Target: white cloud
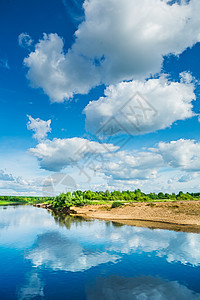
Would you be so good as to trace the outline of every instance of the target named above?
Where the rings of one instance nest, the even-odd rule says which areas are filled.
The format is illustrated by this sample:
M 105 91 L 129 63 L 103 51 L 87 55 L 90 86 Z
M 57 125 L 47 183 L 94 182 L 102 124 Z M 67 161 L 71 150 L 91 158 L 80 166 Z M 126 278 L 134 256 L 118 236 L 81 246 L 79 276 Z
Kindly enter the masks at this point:
M 148 149 L 145 151 L 138 151 L 134 153 L 126 151 L 120 151 L 111 157 L 110 161 L 101 171 L 106 175 L 114 180 L 125 180 L 138 179 L 142 180 L 147 179 L 152 179 L 157 177 L 157 172 L 163 170 L 167 168 L 171 168 L 182 171 L 191 172 L 191 174 L 185 173 L 182 174 L 179 179 L 179 182 L 186 182 L 193 179 L 197 178 L 200 171 L 200 142 L 192 140 L 187 140 L 181 139 L 176 141 L 172 141 L 168 143 L 160 142 L 157 147 Z
M 119 148 L 111 144 L 101 144 L 97 142 L 86 140 L 88 139 L 79 138 L 75 137 L 70 139 L 53 139 L 53 141 L 47 140 L 40 143 L 34 148 L 28 149 L 32 154 L 37 157 L 40 162 L 41 168 L 52 171 L 59 171 L 65 167 L 71 165 L 75 164 L 86 157 L 86 156 L 90 159 L 99 155 L 103 155 L 109 151 L 114 151 Z
M 2 170 L 0 170 L 0 180 L 5 181 L 14 181 L 14 176 L 13 178 L 12 174 L 7 174 Z
M 111 276 L 104 278 L 99 278 L 94 286 L 89 288 L 87 292 L 87 299 L 90 300 L 94 299 L 99 300 L 116 300 L 114 299 L 122 300 L 126 299 L 127 300 L 140 300 L 146 299 L 151 300 L 160 299 L 165 300 L 172 299 L 176 299 L 189 300 L 187 299 L 196 300 L 200 300 L 200 295 L 191 290 L 175 281 L 168 281 L 163 279 L 150 276 L 144 276 L 132 278 L 126 278 L 118 276 Z
M 167 164 L 173 168 L 181 169 L 182 170 L 192 172 L 196 172 L 200 171 L 200 142 L 193 140 L 187 140 L 181 139 L 176 141 L 172 141 L 168 143 L 160 142 L 158 146 L 158 150 L 166 164 Z
M 113 135 L 118 133 L 136 135 L 151 132 L 171 126 L 176 120 L 184 120 L 193 116 L 194 117 L 192 101 L 196 99 L 194 92 L 195 86 L 192 77 L 189 73 L 182 73 L 180 82 L 171 82 L 165 77 L 161 77 L 157 79 L 151 79 L 144 81 L 140 81 L 122 82 L 118 84 L 107 87 L 105 91 L 105 96 L 96 101 L 91 101 L 84 110 L 86 117 L 86 128 L 98 134 L 102 134 L 103 130 L 108 134 Z
M 0 194 L 3 195 L 42 195 L 42 191 L 43 181 L 49 174 L 47 171 L 38 169 L 38 162 L 36 158 L 32 156 L 26 151 L 17 149 L 17 147 L 13 148 L 13 144 L 9 140 L 7 144 L 3 146 L 3 142 L 0 148 L 0 164 L 1 168 L 0 175 Z
M 164 56 L 171 54 L 177 55 L 181 54 L 184 50 L 200 41 L 200 35 L 199 30 L 200 22 L 198 12 L 200 8 L 200 4 L 199 0 L 192 0 L 188 3 L 183 1 L 179 4 L 175 3 L 171 6 L 168 1 L 154 0 L 150 1 L 146 0 L 104 0 L 100 1 L 96 0 L 85 0 L 83 6 L 85 13 L 85 20 L 79 25 L 78 29 L 75 33 L 75 41 L 71 48 L 65 54 L 64 49 L 63 40 L 56 34 L 52 34 L 46 35 L 36 44 L 35 49 L 24 61 L 25 65 L 29 68 L 27 75 L 33 86 L 42 88 L 52 101 L 61 102 L 77 93 L 86 94 L 91 88 L 103 83 L 107 85 L 119 83 L 120 81 L 137 79 L 148 78 L 150 74 L 155 74 L 161 71 Z
M 134 152 L 128 151 L 119 151 L 115 153 L 104 153 L 104 160 L 108 162 L 103 164 L 96 162 L 95 169 L 106 176 L 112 183 L 115 181 L 148 180 L 153 180 L 160 176 L 160 172 L 167 173 L 168 170 L 180 171 L 173 179 L 169 179 L 171 183 L 178 182 L 183 183 L 198 179 L 200 170 L 200 142 L 181 139 L 176 141 L 172 141 L 168 143 L 160 142 L 157 147 L 144 150 L 139 150 Z
M 183 189 L 182 184 L 191 181 L 195 186 L 195 190 L 199 188 L 198 183 L 200 168 L 200 156 L 198 150 L 198 146 L 200 149 L 200 143 L 192 140 L 184 140 L 172 141 L 168 143 L 161 142 L 153 148 L 143 149 L 135 151 L 128 150 L 122 151 L 117 147 L 112 144 L 99 143 L 81 138 L 72 138 L 70 139 L 62 139 L 46 140 L 40 143 L 34 148 L 29 149 L 30 153 L 38 159 L 41 168 L 50 171 L 59 171 L 67 167 L 76 167 L 77 171 L 84 173 L 88 180 L 93 180 L 94 174 L 100 176 L 95 184 L 105 185 L 110 185 L 110 189 L 126 189 L 130 186 L 140 186 L 145 188 L 145 191 L 166 190 L 170 191 L 171 189 L 176 190 Z M 184 186 L 184 190 L 194 188 L 190 184 Z M 73 182 L 80 182 L 80 178 L 76 180 Z M 60 177 L 65 177 L 62 173 Z M 76 171 L 74 174 L 77 179 Z M 148 188 L 146 182 L 148 180 Z M 173 188 L 170 184 L 174 184 Z M 50 186 L 50 190 L 53 188 Z
M 182 175 L 178 180 L 178 182 L 185 182 L 183 183 L 188 182 L 198 177 L 198 173 L 194 173 L 190 174 L 191 173 L 186 173 Z
M 0 179 L 0 188 L 1 194 L 10 195 L 29 195 L 27 196 L 34 195 L 42 195 L 43 181 L 44 178 L 26 179 L 24 179 L 20 177 L 16 177 L 11 181 L 7 181 Z
M 3 171 L 4 170 L 0 170 L 0 194 L 3 195 L 3 194 L 8 195 L 17 195 L 24 194 L 28 195 L 36 193 L 41 194 L 42 188 L 43 186 L 41 178 L 29 179 L 24 179 L 20 176 L 16 177 L 12 175 L 14 174 L 8 174 Z
M 168 143 L 160 142 L 157 147 L 147 149 L 144 151 L 139 150 L 134 152 L 128 151 L 120 151 L 113 154 L 105 154 L 108 158 L 109 161 L 104 166 L 100 165 L 99 172 L 103 173 L 113 181 L 116 180 L 145 180 L 154 179 L 158 176 L 160 176 L 159 172 L 167 172 L 167 170 L 173 169 L 181 172 L 178 177 L 173 179 L 172 182 L 178 182 L 182 183 L 197 179 L 199 178 L 200 166 L 200 142 L 192 140 L 187 140 L 181 139 L 176 141 L 172 141 Z
M 18 40 L 19 46 L 20 46 L 24 48 L 29 48 L 33 43 L 33 41 L 30 35 L 26 33 L 22 33 L 18 36 Z
M 27 124 L 27 129 L 35 132 L 33 136 L 33 137 L 39 141 L 40 141 L 46 138 L 48 132 L 51 132 L 51 126 L 50 128 L 51 122 L 51 120 L 45 121 L 38 118 L 35 119 L 28 115 L 26 116 L 30 119 L 29 120 Z
M 159 153 L 144 152 L 140 152 L 133 154 L 127 151 L 122 151 L 115 154 L 116 155 L 110 154 L 108 156 L 108 163 L 104 167 L 100 166 L 101 168 L 99 171 L 104 173 L 106 176 L 110 177 L 114 180 L 131 180 L 135 179 L 142 180 L 151 179 L 155 178 L 157 174 L 157 170 L 164 165 L 162 157 Z
M 143 177 L 132 179 L 113 179 L 115 175 L 111 170 L 111 175 L 104 178 L 103 184 L 95 184 L 95 177 L 90 184 L 89 189 L 96 190 L 105 190 L 107 189 L 111 191 L 116 190 L 130 190 L 141 189 L 143 192 L 148 193 L 154 192 L 157 193 L 161 192 L 168 193 L 176 193 L 176 195 L 179 191 L 188 192 L 199 192 L 200 188 L 200 184 L 199 183 L 200 177 L 199 175 L 192 178 L 190 176 L 191 181 L 179 181 L 179 177 L 180 178 L 186 174 L 177 169 L 167 168 L 169 167 L 158 168 L 158 169 L 154 166 L 152 169 L 152 175 L 148 177 L 151 170 L 140 171 Z M 109 175 L 109 170 L 107 170 L 107 171 Z
M 37 88 L 42 87 L 45 93 L 50 97 L 53 102 L 62 102 L 66 99 L 72 97 L 74 93 L 78 93 L 85 94 L 90 90 L 91 86 L 96 86 L 99 82 L 99 75 L 95 71 L 95 66 L 89 65 L 83 56 L 74 57 L 70 50 L 67 55 L 64 54 L 63 49 L 63 40 L 56 34 L 50 34 L 48 35 L 44 34 L 44 36 L 35 47 L 35 52 L 32 52 L 24 61 L 25 64 L 29 69 L 27 76 L 30 80 L 33 86 Z

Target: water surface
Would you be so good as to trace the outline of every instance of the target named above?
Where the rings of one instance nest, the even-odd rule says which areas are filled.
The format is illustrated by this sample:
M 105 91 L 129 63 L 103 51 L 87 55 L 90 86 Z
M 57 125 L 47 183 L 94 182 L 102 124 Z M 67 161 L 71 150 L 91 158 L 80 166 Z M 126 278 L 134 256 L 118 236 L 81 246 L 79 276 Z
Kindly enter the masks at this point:
M 54 215 L 45 210 L 28 206 L 18 206 L 16 207 L 0 207 L 0 299 L 61 299 L 80 300 L 84 299 L 93 300 L 130 300 L 134 299 L 143 300 L 168 299 L 187 300 L 200 299 L 200 234 L 177 232 L 165 230 L 153 230 L 146 228 L 132 227 L 109 222 L 95 220 L 87 221 L 80 218 L 76 218 Z

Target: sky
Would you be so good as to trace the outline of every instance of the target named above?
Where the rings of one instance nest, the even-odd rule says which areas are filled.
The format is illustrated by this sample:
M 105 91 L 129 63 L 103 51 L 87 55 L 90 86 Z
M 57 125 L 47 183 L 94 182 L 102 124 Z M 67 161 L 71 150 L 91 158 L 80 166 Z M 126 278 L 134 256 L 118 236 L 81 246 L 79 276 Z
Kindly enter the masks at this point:
M 199 88 L 200 74 L 200 21 L 198 13 L 200 8 L 199 0 L 181 0 L 177 1 L 157 0 L 45 0 L 41 1 L 37 0 L 0 0 L 0 7 L 0 182 L 0 195 L 53 195 L 70 190 L 133 190 L 139 188 L 145 192 L 200 192 L 200 119 Z

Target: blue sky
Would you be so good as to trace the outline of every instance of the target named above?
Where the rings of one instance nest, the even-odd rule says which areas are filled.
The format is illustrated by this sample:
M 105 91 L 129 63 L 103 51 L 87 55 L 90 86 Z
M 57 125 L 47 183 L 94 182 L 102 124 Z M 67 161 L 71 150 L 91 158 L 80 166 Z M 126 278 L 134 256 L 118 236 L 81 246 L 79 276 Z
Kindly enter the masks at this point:
M 176 192 L 180 190 L 187 191 L 199 191 L 200 153 L 199 128 L 198 116 L 200 109 L 199 101 L 200 59 L 200 23 L 197 12 L 200 5 L 197 0 L 168 2 L 152 0 L 151 4 L 147 0 L 87 1 L 72 0 L 54 1 L 8 1 L 2 0 L 0 6 L 0 106 L 0 194 L 41 195 L 52 189 L 56 193 L 69 189 L 68 183 L 58 184 L 58 174 L 63 174 L 62 179 L 69 175 L 77 189 L 109 190 L 142 188 L 145 192 L 156 191 Z M 137 107 L 139 102 L 149 109 L 147 115 Z M 125 108 L 125 116 L 120 109 L 129 99 L 133 99 Z M 115 122 L 111 137 L 109 132 L 112 128 L 110 121 Z M 134 109 L 131 116 L 129 109 L 131 105 Z M 103 125 L 106 133 L 99 132 Z M 121 147 L 120 140 L 128 143 Z M 134 98 L 138 92 L 141 99 Z

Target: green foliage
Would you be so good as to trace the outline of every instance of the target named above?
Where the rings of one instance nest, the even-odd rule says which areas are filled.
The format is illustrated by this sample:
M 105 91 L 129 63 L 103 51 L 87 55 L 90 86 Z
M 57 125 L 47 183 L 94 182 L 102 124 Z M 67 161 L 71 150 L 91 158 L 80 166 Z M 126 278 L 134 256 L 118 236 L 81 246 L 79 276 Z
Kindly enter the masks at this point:
M 158 199 L 165 199 L 165 195 L 161 192 L 159 192 L 158 195 Z
M 42 203 L 51 204 L 55 208 L 59 208 L 75 206 L 82 206 L 90 204 L 106 204 L 116 202 L 120 203 L 127 202 L 142 202 L 165 201 L 172 201 L 181 200 L 185 201 L 194 200 L 200 200 L 200 193 L 183 193 L 181 190 L 178 194 L 172 193 L 173 194 L 159 192 L 158 194 L 154 193 L 144 194 L 140 189 L 136 189 L 133 191 L 117 191 L 119 190 L 111 191 L 90 191 L 92 190 L 84 191 L 79 190 L 72 192 L 63 193 L 58 196 L 54 197 L 33 197 L 11 196 L 0 196 L 0 205 L 19 204 L 31 204 Z
M 53 197 L 35 197 L 29 196 L 31 197 L 17 196 L 0 196 L 0 205 L 9 205 L 26 204 L 32 204 L 41 203 L 49 201 L 51 201 L 55 198 Z
M 65 194 L 63 193 L 56 197 L 52 202 L 53 209 L 54 208 L 59 208 L 77 206 L 83 206 L 91 203 L 90 199 L 93 192 L 91 194 L 90 192 L 92 191 L 87 191 L 87 197 L 89 197 L 89 199 L 84 198 L 83 196 L 83 192 L 77 191 L 77 192 L 70 193 L 72 192 L 68 192 Z
M 112 204 L 111 208 L 115 208 L 120 207 L 124 204 L 123 203 L 118 201 L 114 201 Z
M 177 200 L 192 200 L 193 198 L 189 193 L 183 194 L 184 193 L 180 194 L 181 195 L 177 197 Z
M 176 195 L 174 194 L 163 193 L 161 192 L 157 194 L 155 193 L 145 194 L 139 189 L 132 191 L 113 191 L 109 192 L 108 190 L 104 192 L 102 191 L 97 191 L 95 192 L 90 190 L 86 191 L 81 191 L 67 192 L 66 194 L 62 194 L 58 196 L 52 201 L 53 207 L 58 208 L 76 206 L 82 206 L 92 204 L 103 204 L 111 202 L 112 204 L 112 208 L 122 206 L 124 202 L 150 202 L 154 201 L 183 200 L 192 200 L 193 196 L 188 193 L 184 194 L 181 192 Z M 200 193 L 195 195 L 196 199 L 200 199 Z
M 149 196 L 148 197 L 153 200 L 154 200 L 158 199 L 158 195 L 154 194 L 156 193 L 151 193 L 147 195 Z

